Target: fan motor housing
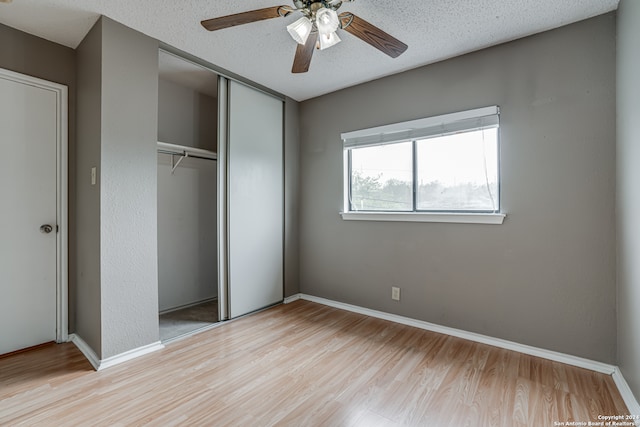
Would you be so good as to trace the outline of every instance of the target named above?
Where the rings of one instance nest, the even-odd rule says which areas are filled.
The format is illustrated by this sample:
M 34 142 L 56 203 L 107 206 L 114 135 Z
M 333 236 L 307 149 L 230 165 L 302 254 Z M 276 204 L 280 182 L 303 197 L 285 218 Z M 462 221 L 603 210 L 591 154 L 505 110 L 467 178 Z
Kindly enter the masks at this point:
M 328 8 L 329 9 L 338 10 L 342 4 L 342 0 L 320 0 L 322 1 L 314 0 L 294 0 L 293 3 L 297 9 L 305 9 L 311 12 L 315 12 L 322 7 Z

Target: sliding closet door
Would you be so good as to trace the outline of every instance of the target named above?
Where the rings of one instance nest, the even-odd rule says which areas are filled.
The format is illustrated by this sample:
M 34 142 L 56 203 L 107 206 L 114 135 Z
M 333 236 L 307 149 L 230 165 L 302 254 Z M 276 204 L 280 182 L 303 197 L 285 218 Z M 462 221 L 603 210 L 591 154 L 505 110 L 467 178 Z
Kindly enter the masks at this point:
M 283 300 L 283 101 L 231 80 L 228 87 L 227 171 L 228 279 L 230 318 L 237 317 Z

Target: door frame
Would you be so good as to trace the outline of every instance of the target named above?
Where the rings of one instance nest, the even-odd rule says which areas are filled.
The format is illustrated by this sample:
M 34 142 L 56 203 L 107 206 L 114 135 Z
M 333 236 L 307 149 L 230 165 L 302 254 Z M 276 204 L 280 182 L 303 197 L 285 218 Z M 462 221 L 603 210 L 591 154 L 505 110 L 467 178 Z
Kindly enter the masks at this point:
M 65 342 L 69 340 L 68 327 L 68 90 L 67 86 L 27 75 L 0 68 L 0 78 L 14 82 L 31 86 L 50 91 L 56 95 L 57 121 L 56 144 L 56 223 L 57 227 L 56 238 L 56 339 L 58 343 Z
M 228 261 L 227 257 L 228 245 L 228 218 L 229 214 L 227 172 L 228 116 L 228 85 L 229 79 L 221 75 L 218 75 L 218 133 L 217 162 L 217 249 L 218 287 L 218 313 L 219 321 L 229 320 L 230 307 L 229 302 Z

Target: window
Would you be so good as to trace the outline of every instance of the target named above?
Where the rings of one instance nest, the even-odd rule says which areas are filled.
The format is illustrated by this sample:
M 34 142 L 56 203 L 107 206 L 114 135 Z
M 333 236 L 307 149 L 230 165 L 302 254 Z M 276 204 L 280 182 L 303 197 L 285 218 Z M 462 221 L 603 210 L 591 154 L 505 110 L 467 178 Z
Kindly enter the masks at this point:
M 345 204 L 343 214 L 343 219 L 359 219 L 501 223 L 504 215 L 500 214 L 499 181 L 499 109 L 495 106 L 351 132 L 342 134 L 345 157 Z

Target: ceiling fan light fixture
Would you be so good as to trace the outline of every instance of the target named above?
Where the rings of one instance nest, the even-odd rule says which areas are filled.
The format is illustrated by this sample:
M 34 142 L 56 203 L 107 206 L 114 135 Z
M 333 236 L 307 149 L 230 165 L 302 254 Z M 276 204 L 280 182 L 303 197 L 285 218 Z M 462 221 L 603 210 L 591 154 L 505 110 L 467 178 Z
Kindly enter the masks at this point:
M 340 24 L 338 15 L 335 10 L 322 7 L 316 13 L 316 24 L 318 31 L 321 35 L 328 35 L 334 33 L 338 28 Z
M 396 58 L 407 50 L 408 46 L 376 26 L 349 12 L 336 13 L 344 2 L 351 2 L 355 0 L 293 0 L 294 7 L 282 5 L 258 9 L 207 19 L 199 22 L 206 31 L 216 31 L 254 22 L 277 18 L 284 18 L 294 12 L 299 12 L 304 16 L 286 27 L 293 39 L 298 42 L 291 71 L 296 74 L 308 72 L 311 60 L 316 49 L 324 50 L 340 42 L 337 31 L 345 31 L 358 38 L 392 58 Z M 12 1 L 10 0 L 0 0 L 0 4 Z
M 287 30 L 293 39 L 298 43 L 304 45 L 311 32 L 313 27 L 313 23 L 306 17 L 303 17 L 290 24 L 287 26 Z
M 335 31 L 334 32 L 327 34 L 320 34 L 319 36 L 320 50 L 323 50 L 335 45 L 341 41 L 341 40 Z

